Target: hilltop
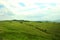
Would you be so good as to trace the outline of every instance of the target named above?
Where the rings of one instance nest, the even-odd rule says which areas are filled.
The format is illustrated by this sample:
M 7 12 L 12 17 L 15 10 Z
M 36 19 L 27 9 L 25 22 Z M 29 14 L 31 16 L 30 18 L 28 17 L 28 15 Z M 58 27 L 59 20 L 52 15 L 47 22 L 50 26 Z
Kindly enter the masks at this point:
M 60 23 L 55 22 L 51 22 L 45 21 L 47 22 L 41 21 L 33 21 L 19 20 L 7 20 L 3 21 L 0 21 L 0 40 L 60 40 Z

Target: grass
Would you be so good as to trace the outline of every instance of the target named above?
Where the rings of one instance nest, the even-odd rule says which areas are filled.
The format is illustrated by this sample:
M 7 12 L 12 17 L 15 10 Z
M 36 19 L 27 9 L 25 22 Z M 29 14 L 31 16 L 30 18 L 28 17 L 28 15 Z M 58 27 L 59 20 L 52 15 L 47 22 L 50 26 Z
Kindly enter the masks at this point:
M 27 21 L 23 21 L 13 20 L 11 21 L 0 21 L 0 40 L 60 40 L 60 23 L 50 22 L 41 22 Z

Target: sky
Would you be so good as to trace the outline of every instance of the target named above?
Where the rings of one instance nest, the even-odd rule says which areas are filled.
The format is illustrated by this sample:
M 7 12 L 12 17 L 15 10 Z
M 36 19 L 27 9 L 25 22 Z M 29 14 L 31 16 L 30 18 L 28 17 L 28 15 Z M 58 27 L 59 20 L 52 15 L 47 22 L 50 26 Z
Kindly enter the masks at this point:
M 0 20 L 10 19 L 8 20 L 13 19 L 26 20 L 30 20 L 37 21 L 35 20 L 39 21 L 41 20 L 45 21 L 49 21 L 60 20 L 60 0 L 0 0 Z

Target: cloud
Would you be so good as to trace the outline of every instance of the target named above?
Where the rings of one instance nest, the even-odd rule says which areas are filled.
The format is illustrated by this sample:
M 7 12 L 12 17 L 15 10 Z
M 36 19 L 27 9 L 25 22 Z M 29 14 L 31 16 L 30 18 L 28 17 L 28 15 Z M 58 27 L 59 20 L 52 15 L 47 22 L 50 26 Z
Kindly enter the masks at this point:
M 4 8 L 4 5 L 0 4 L 0 9 Z
M 56 6 L 56 3 L 50 3 L 51 6 Z
M 14 19 L 14 15 L 9 9 L 8 11 L 8 7 L 7 9 L 3 4 L 0 4 L 0 20 L 7 20 L 8 19 L 9 20 Z
M 41 20 L 44 20 L 53 21 L 57 19 L 57 20 L 60 19 L 60 17 L 59 19 L 60 15 L 48 15 L 41 18 Z
M 22 19 L 35 20 L 54 20 L 59 19 L 60 15 L 60 10 L 59 12 L 60 8 L 60 4 L 59 0 L 0 0 L 0 4 L 2 4 L 11 12 L 9 12 L 6 14 L 4 11 L 5 14 L 3 15 L 9 15 L 7 16 L 17 19 Z M 2 15 L 2 14 L 1 13 L 1 15 Z M 13 16 L 14 17 L 12 17 L 12 16 Z M 7 19 L 8 19 L 8 18 L 7 17 Z
M 25 7 L 25 4 L 21 2 L 18 4 L 23 7 Z

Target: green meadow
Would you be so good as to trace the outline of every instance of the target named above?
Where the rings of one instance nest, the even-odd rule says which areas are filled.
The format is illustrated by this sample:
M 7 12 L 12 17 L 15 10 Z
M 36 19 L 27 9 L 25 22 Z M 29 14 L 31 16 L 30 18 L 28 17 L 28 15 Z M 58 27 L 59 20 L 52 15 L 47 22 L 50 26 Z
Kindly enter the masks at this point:
M 12 20 L 8 21 L 9 20 L 5 21 L 0 21 L 0 40 L 60 40 L 60 23 L 55 22 L 51 22 L 45 21 L 47 22 L 41 21 L 30 21 L 16 20 Z

